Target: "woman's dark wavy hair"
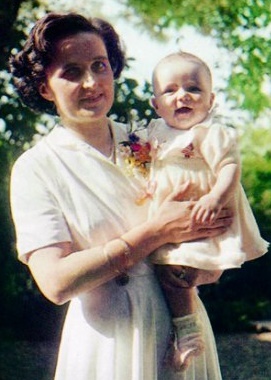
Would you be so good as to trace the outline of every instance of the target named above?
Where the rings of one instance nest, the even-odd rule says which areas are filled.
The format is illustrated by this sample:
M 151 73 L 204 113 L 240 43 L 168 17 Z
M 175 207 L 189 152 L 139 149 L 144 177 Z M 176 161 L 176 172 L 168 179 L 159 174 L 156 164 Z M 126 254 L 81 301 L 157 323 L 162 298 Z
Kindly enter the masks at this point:
M 125 55 L 118 35 L 112 26 L 107 22 L 98 18 L 93 18 L 87 19 L 79 14 L 73 13 L 64 14 L 56 13 L 49 13 L 36 22 L 22 50 L 10 58 L 10 70 L 13 76 L 13 80 L 19 94 L 23 103 L 35 111 L 41 113 L 46 112 L 53 115 L 57 114 L 54 103 L 46 100 L 40 95 L 39 91 L 40 85 L 46 81 L 46 69 L 51 64 L 54 59 L 55 43 L 61 39 L 81 32 L 87 32 L 94 33 L 100 37 L 104 42 L 115 79 L 119 77 L 125 65 Z

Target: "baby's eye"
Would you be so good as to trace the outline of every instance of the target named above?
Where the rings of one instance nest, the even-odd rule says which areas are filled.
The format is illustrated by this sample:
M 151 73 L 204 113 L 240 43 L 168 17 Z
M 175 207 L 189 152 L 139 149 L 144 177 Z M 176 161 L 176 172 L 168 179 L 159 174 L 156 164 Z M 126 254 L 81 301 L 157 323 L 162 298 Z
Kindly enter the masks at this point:
M 201 92 L 201 89 L 197 86 L 189 86 L 187 89 L 188 92 L 197 93 Z
M 98 60 L 98 61 L 93 62 L 91 66 L 92 71 L 96 73 L 102 73 L 106 71 L 107 71 L 108 67 L 109 67 L 109 63 L 106 63 L 108 62 Z
M 174 94 L 177 90 L 178 89 L 171 87 L 169 87 L 167 88 L 163 91 L 164 96 L 165 95 L 169 95 Z

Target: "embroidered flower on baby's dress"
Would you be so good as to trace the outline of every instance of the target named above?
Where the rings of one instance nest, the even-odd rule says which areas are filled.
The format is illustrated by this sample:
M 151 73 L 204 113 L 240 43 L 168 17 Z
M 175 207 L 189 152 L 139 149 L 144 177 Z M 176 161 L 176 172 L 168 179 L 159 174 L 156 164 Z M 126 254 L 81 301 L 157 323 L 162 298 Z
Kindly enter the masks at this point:
M 194 151 L 194 147 L 192 143 L 191 142 L 188 146 L 181 150 L 181 151 L 183 154 L 185 158 L 190 158 L 194 156 L 195 155 Z

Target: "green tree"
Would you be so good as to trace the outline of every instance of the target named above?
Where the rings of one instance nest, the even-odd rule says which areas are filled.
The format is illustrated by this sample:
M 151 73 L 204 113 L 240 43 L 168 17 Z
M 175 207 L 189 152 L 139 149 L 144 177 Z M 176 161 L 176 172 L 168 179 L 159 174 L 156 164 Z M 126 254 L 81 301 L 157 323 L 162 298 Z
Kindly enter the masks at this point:
M 162 34 L 168 27 L 175 28 L 178 36 L 178 29 L 185 25 L 192 25 L 203 34 L 213 36 L 220 45 L 226 47 L 233 62 L 232 73 L 228 83 L 228 97 L 236 101 L 236 106 L 244 108 L 257 115 L 271 104 L 270 95 L 265 93 L 263 89 L 264 84 L 270 85 L 271 64 L 270 32 L 271 18 L 271 0 L 237 0 L 233 2 L 229 0 L 153 0 L 144 2 L 140 0 L 126 0 L 126 4 L 130 7 L 132 13 L 136 13 L 141 27 L 146 27 L 151 34 Z

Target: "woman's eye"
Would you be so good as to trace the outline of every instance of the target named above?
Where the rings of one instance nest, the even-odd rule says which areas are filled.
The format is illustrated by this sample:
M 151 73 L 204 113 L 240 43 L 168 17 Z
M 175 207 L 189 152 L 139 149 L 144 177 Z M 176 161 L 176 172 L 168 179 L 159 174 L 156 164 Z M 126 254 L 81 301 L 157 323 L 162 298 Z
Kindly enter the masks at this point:
M 79 67 L 70 67 L 65 70 L 64 75 L 66 78 L 71 80 L 76 78 L 80 77 L 81 73 L 81 71 Z
M 107 70 L 108 66 L 108 64 L 106 62 L 102 61 L 96 61 L 92 63 L 91 68 L 93 72 L 97 73 L 101 73 Z

